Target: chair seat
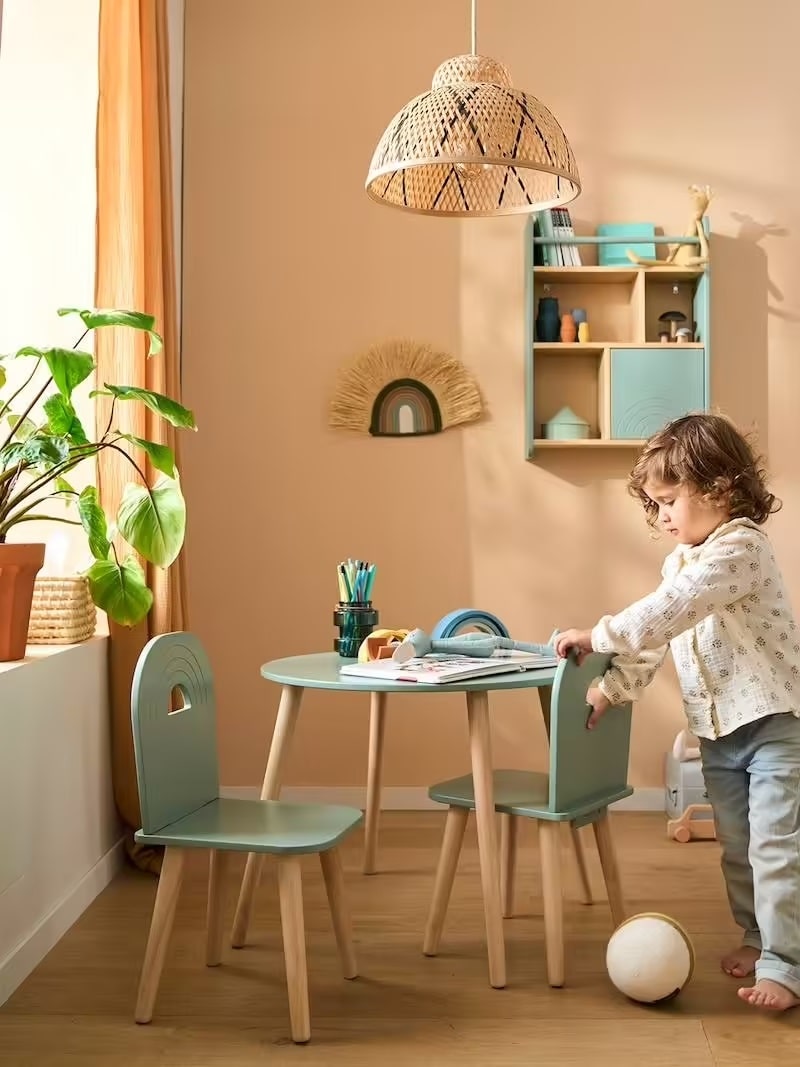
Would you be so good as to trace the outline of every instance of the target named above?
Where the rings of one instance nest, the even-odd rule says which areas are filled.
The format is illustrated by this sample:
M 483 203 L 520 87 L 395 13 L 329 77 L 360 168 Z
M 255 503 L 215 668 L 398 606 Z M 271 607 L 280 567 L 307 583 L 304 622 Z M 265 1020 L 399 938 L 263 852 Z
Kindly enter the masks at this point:
M 363 820 L 362 811 L 351 807 L 229 798 L 219 798 L 153 833 L 136 832 L 135 838 L 138 842 L 168 846 L 205 848 L 286 855 L 320 852 L 332 848 Z
M 622 788 L 613 794 L 586 798 L 566 811 L 554 811 L 549 808 L 549 777 L 546 773 L 521 770 L 495 770 L 493 774 L 495 810 L 507 814 L 546 820 L 565 821 L 577 818 L 603 808 L 631 794 L 633 790 L 628 787 Z M 428 791 L 429 797 L 436 802 L 457 807 L 465 807 L 475 810 L 473 775 L 466 775 L 432 785 Z

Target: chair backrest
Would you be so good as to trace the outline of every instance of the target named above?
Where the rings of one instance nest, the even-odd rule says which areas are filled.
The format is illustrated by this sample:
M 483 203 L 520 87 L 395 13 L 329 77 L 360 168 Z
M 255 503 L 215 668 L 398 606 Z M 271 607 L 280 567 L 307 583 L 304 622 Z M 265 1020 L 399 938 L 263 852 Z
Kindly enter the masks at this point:
M 586 695 L 593 682 L 604 674 L 611 662 L 611 656 L 592 652 L 579 666 L 572 657 L 560 661 L 553 686 L 550 717 L 550 747 L 549 808 L 554 811 L 568 811 L 591 803 L 596 799 L 599 803 L 627 790 L 632 708 L 630 703 L 610 708 L 591 731 L 586 728 L 590 710 L 586 702 Z
M 134 748 L 143 829 L 145 833 L 154 833 L 218 797 L 219 789 L 214 693 L 210 664 L 199 640 L 191 633 L 177 632 L 155 637 L 148 642 L 140 655 L 133 679 L 131 709 Z

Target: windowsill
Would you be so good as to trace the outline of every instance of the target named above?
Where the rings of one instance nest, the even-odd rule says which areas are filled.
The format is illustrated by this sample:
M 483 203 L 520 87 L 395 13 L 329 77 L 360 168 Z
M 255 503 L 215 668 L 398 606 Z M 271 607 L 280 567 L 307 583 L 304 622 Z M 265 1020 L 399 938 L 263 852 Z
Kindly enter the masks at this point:
M 0 675 L 17 669 L 36 664 L 55 656 L 65 654 L 89 644 L 106 641 L 109 635 L 99 630 L 95 635 L 85 641 L 74 644 L 58 645 L 54 644 L 40 645 L 27 645 L 25 659 L 7 662 L 0 662 Z

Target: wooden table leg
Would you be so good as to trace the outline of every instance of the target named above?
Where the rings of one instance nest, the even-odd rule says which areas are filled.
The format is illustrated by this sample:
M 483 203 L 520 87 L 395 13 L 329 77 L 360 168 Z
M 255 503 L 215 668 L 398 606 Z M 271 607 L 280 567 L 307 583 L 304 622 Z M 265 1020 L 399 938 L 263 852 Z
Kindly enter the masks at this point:
M 261 793 L 261 799 L 277 799 L 280 791 L 283 769 L 296 724 L 304 691 L 302 687 L 284 686 L 282 690 Z M 231 940 L 232 947 L 241 948 L 245 944 L 263 860 L 263 855 L 248 853 L 234 919 Z
M 384 692 L 371 693 L 370 710 L 365 832 L 365 847 L 363 865 L 363 874 L 376 874 L 376 862 L 381 795 L 383 748 L 388 694 Z
M 468 691 L 466 695 L 475 801 L 476 818 L 485 919 L 490 986 L 501 989 L 506 983 L 506 966 L 500 890 L 499 865 L 496 839 L 488 695 L 486 691 Z

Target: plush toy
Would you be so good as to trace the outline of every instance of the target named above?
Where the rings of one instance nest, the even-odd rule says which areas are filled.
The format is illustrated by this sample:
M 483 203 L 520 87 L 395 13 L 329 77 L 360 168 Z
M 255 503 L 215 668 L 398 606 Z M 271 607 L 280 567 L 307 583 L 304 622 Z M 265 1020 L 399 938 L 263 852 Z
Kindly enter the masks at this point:
M 665 259 L 645 259 L 640 257 L 630 249 L 626 249 L 627 258 L 639 266 L 660 268 L 679 267 L 689 268 L 706 266 L 709 261 L 709 246 L 703 222 L 704 215 L 712 198 L 712 189 L 707 185 L 703 187 L 692 184 L 689 189 L 692 208 L 691 217 L 683 236 L 696 238 L 699 244 L 699 254 L 695 254 L 693 245 L 679 244 L 671 246 Z
M 482 633 L 467 633 L 452 637 L 435 639 L 421 629 L 411 630 L 404 640 L 394 648 L 392 655 L 394 661 L 402 664 L 414 658 L 436 653 L 477 657 L 491 657 L 497 650 L 526 652 L 547 656 L 555 656 L 554 633 L 549 644 L 538 644 L 516 641 L 508 637 L 495 636 Z

